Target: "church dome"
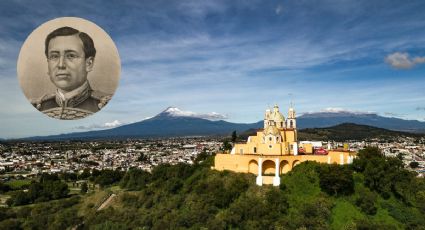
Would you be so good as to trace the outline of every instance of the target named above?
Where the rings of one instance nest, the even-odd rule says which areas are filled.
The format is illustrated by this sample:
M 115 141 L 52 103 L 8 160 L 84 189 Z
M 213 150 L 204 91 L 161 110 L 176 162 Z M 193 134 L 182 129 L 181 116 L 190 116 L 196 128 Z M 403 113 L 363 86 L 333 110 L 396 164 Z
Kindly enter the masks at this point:
M 264 133 L 266 136 L 270 134 L 274 136 L 278 136 L 279 135 L 279 131 L 277 127 L 273 125 L 271 125 L 267 127 L 264 131 Z
M 273 109 L 273 111 L 271 119 L 275 121 L 276 122 L 281 122 L 285 121 L 285 119 L 283 115 L 279 112 L 279 108 L 278 105 L 275 105 Z
M 278 111 L 276 111 L 278 112 L 274 114 L 273 120 L 276 122 L 284 122 L 285 120 L 284 116 Z

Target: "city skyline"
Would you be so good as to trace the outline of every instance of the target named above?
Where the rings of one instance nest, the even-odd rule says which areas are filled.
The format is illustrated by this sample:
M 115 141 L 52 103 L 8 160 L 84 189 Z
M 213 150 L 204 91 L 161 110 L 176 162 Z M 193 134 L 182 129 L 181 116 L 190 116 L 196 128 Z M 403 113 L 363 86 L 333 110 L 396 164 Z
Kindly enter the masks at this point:
M 382 1 L 378 2 L 356 1 L 325 1 L 312 2 L 304 1 L 174 1 L 119 1 L 63 2 L 1 1 L 0 6 L 0 93 L 0 138 L 9 138 L 66 133 L 79 131 L 79 127 L 113 127 L 117 125 L 139 121 L 156 115 L 169 106 L 175 106 L 183 110 L 203 114 L 215 113 L 232 122 L 255 122 L 263 118 L 263 108 L 277 104 L 286 109 L 293 101 L 297 113 L 316 112 L 327 110 L 339 110 L 369 112 L 406 119 L 425 120 L 425 64 L 425 3 L 421 1 Z M 104 29 L 116 43 L 121 59 L 122 68 L 120 85 L 110 103 L 99 113 L 79 121 L 60 121 L 46 117 L 31 106 L 21 91 L 16 75 L 16 62 L 20 48 L 28 35 L 41 24 L 52 19 L 66 16 L 79 17 L 92 21 Z

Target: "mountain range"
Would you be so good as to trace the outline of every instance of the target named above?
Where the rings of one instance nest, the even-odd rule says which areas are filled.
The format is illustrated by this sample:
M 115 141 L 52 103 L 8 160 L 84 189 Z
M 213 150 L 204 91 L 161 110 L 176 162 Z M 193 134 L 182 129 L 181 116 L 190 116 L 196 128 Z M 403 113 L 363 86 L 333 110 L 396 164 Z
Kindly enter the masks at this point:
M 234 131 L 240 132 L 252 128 L 261 128 L 263 123 L 264 122 L 250 123 L 246 124 L 240 123 L 233 123 L 220 120 L 214 120 L 219 116 L 206 116 L 206 114 L 198 114 L 185 112 L 175 107 L 170 107 L 165 110 L 154 117 L 137 122 L 120 126 L 115 128 L 110 129 L 93 131 L 64 134 L 48 136 L 43 136 L 24 138 L 31 140 L 53 140 L 76 139 L 116 139 L 139 138 L 175 137 L 188 136 L 202 136 L 227 135 Z M 212 115 L 216 115 L 214 112 Z
M 258 129 L 263 127 L 263 121 L 259 121 L 254 123 L 234 123 L 216 119 L 225 118 L 225 116 L 216 113 L 206 114 L 198 114 L 191 112 L 186 112 L 174 107 L 170 107 L 165 110 L 154 117 L 137 122 L 110 129 L 45 136 L 29 137 L 25 140 L 55 140 L 78 139 L 116 139 L 139 138 L 177 137 L 188 136 L 215 136 L 228 135 L 235 130 L 240 133 L 250 129 Z M 392 118 L 380 116 L 376 114 L 366 113 L 338 112 L 319 112 L 317 113 L 308 113 L 297 117 L 297 128 L 300 129 L 329 127 L 345 123 L 350 123 L 371 126 L 391 130 L 415 133 L 425 133 L 425 122 L 413 120 L 406 120 L 398 118 Z
M 310 128 L 320 128 L 333 126 L 344 123 L 352 123 L 356 124 L 372 126 L 385 129 L 399 131 L 417 133 L 425 133 L 425 122 L 421 122 L 416 120 L 406 120 L 398 118 L 380 116 L 376 114 L 372 113 L 365 113 L 343 112 L 319 112 L 317 113 L 308 113 L 304 114 L 297 118 L 297 124 L 299 129 Z

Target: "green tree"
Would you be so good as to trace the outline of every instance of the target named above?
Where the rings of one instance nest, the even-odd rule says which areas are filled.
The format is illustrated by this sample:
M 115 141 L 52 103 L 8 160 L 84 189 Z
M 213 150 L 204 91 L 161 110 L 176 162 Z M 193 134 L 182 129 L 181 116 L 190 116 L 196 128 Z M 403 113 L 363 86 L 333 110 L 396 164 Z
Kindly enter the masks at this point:
M 60 180 L 60 179 L 57 174 L 53 174 L 43 173 L 40 178 L 40 182 L 42 183 L 48 181 L 56 181 Z
M 87 182 L 83 182 L 81 185 L 81 188 L 80 193 L 83 194 L 87 193 L 88 191 L 88 187 Z
M 62 198 L 67 196 L 69 192 L 68 185 L 65 183 L 61 181 L 53 181 L 50 186 L 52 187 L 46 187 L 50 189 L 50 191 L 48 190 L 45 192 L 52 194 L 49 196 L 53 199 L 57 199 Z
M 0 221 L 2 221 L 6 219 L 15 218 L 16 218 L 16 214 L 15 213 L 12 209 L 4 207 L 0 207 Z
M 416 206 L 421 212 L 425 214 L 425 190 L 421 191 L 418 191 L 416 195 L 417 202 L 417 206 Z
M 232 141 L 234 144 L 236 142 L 237 138 L 237 134 L 236 130 L 232 132 L 231 142 Z
M 387 173 L 388 164 L 386 162 L 384 158 L 374 158 L 370 160 L 370 161 L 366 166 L 366 167 L 363 173 L 364 175 L 364 182 L 367 187 L 374 191 L 376 191 L 380 193 L 384 198 L 389 198 L 391 190 L 391 179 L 392 179 Z
M 328 224 L 330 221 L 331 216 L 331 212 L 333 205 L 332 201 L 323 197 L 317 199 L 312 202 L 303 204 L 300 209 L 300 213 L 293 221 L 295 225 L 294 227 L 300 229 L 300 228 L 313 229 L 330 229 Z
M 150 173 L 140 169 L 131 169 L 125 173 L 120 182 L 120 186 L 129 190 L 139 190 L 145 188 L 148 183 L 150 182 L 152 177 Z
M 102 187 L 108 186 L 120 181 L 124 173 L 118 170 L 113 170 L 107 169 L 100 171 L 100 172 L 99 176 L 95 177 L 94 182 Z
M 73 181 L 77 180 L 78 177 L 76 173 L 68 173 L 64 172 L 66 173 L 61 173 L 60 176 L 61 179 L 65 181 Z
M 367 189 L 364 189 L 360 190 L 357 198 L 355 202 L 356 205 L 365 213 L 369 215 L 375 215 L 377 211 L 376 203 L 377 199 L 377 195 L 373 192 Z
M 100 176 L 101 173 L 102 172 L 96 169 L 93 169 L 91 173 L 91 176 L 89 178 L 90 181 L 94 182 L 98 176 Z
M 143 153 L 140 153 L 139 157 L 138 157 L 137 161 L 142 162 L 149 162 L 149 158 Z
M 353 163 L 353 168 L 357 171 L 363 173 L 364 179 L 364 184 L 373 191 L 376 191 L 385 198 L 389 198 L 392 194 L 397 198 L 407 204 L 412 205 L 415 203 L 415 196 L 420 187 L 415 179 L 416 173 L 404 169 L 402 160 L 398 157 L 384 157 L 377 148 L 369 148 L 371 147 L 360 150 L 358 156 Z
M 84 180 L 90 177 L 91 176 L 90 171 L 90 169 L 89 168 L 85 168 L 82 173 L 78 175 L 78 179 L 83 180 Z
M 57 199 L 67 197 L 69 192 L 68 185 L 60 180 L 57 175 L 43 174 L 40 179 L 40 182 L 36 182 L 34 181 L 29 185 L 28 192 L 18 191 L 12 195 L 8 204 L 16 206 L 21 205 L 32 203 L 47 201 L 53 199 Z
M 30 184 L 28 191 L 28 193 L 27 193 L 30 200 L 33 202 L 40 197 L 44 195 L 42 183 L 34 182 Z
M 197 164 L 207 159 L 210 155 L 207 153 L 205 147 L 202 152 L 198 154 L 194 162 Z
M 387 230 L 397 229 L 396 227 L 389 224 L 384 223 L 376 221 L 369 219 L 359 219 L 354 222 L 355 224 L 355 229 L 362 230 L 366 230 L 385 229 L 389 229 Z
M 267 192 L 265 198 L 267 206 L 269 207 L 272 212 L 272 213 L 278 215 L 275 217 L 278 217 L 282 215 L 282 214 L 286 214 L 289 207 L 289 205 L 288 200 L 283 191 L 277 188 L 272 188 L 271 190 Z
M 320 184 L 321 189 L 330 195 L 351 195 L 354 191 L 354 182 L 353 178 L 352 171 L 348 166 L 343 166 L 335 164 L 330 165 L 326 164 L 318 164 L 318 169 Z
M 16 219 L 6 219 L 8 220 L 0 221 L 0 229 L 7 230 L 17 230 L 22 229 L 20 221 Z
M 228 140 L 224 140 L 222 146 L 222 150 L 226 151 L 230 151 L 232 149 L 232 145 L 231 142 L 230 144 Z
M 17 206 L 22 205 L 29 204 L 31 200 L 30 199 L 25 192 L 21 191 L 16 191 L 7 202 L 8 205 L 11 206 Z
M 13 189 L 9 186 L 10 185 L 4 183 L 0 181 L 0 193 L 4 193 L 9 191 Z
M 352 166 L 355 170 L 359 172 L 363 172 L 366 168 L 367 165 L 371 159 L 381 158 L 385 158 L 384 157 L 378 147 L 366 147 L 358 152 L 357 156 L 354 160 Z
M 412 168 L 417 168 L 419 165 L 419 163 L 415 161 L 413 161 L 409 163 L 409 166 Z
M 181 163 L 175 164 L 177 165 L 162 164 L 154 168 L 152 172 L 152 179 L 155 180 L 164 181 L 173 178 L 185 179 L 190 176 L 192 175 L 196 168 L 192 166 L 187 164 Z

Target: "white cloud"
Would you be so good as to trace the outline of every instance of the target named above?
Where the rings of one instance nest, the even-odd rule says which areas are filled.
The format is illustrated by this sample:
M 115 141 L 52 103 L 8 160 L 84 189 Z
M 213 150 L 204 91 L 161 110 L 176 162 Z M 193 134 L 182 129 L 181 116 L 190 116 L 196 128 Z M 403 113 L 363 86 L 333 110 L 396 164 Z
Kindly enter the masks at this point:
M 283 6 L 279 4 L 275 9 L 276 16 L 277 15 L 281 15 L 279 14 L 283 13 Z
M 210 112 L 212 113 L 204 114 L 198 114 L 197 117 L 206 119 L 211 120 L 223 120 L 228 118 L 228 116 L 226 115 L 221 114 L 214 112 Z
M 395 53 L 388 55 L 385 59 L 385 61 L 393 67 L 399 69 L 406 69 L 410 68 L 415 64 L 410 59 L 408 53 L 404 53 L 396 52 Z
M 106 122 L 104 125 L 105 127 L 110 128 L 116 127 L 122 125 L 122 123 L 120 121 L 116 120 L 115 120 L 111 122 Z
M 416 63 L 425 63 L 425 57 L 416 57 L 412 60 Z
M 320 112 L 340 113 L 345 113 L 362 114 L 376 114 L 376 112 L 370 111 L 366 111 L 350 110 L 341 108 L 337 108 L 329 107 L 330 108 L 326 108 Z
M 411 68 L 417 64 L 420 64 L 425 63 L 425 57 L 417 57 L 411 58 L 407 52 L 402 53 L 400 52 L 394 52 L 396 53 L 389 54 L 385 59 L 386 62 L 393 67 L 397 69 L 407 69 Z
M 345 109 L 337 107 L 329 107 L 324 109 L 323 109 L 317 112 L 313 111 L 310 111 L 305 113 L 301 113 L 301 115 L 307 114 L 324 113 L 343 113 L 360 114 L 376 114 L 376 112 L 370 111 L 363 111 L 353 110 Z
M 384 115 L 390 117 L 392 117 L 401 118 L 406 116 L 406 114 L 402 114 L 390 112 L 384 112 Z
M 87 130 L 104 129 L 114 128 L 125 124 L 117 120 L 115 120 L 111 122 L 105 122 L 104 124 L 100 124 L 84 125 L 75 127 L 76 129 Z
M 212 12 L 223 12 L 227 7 L 225 1 L 198 1 L 194 0 L 196 1 L 178 1 L 177 8 L 178 9 L 193 17 L 204 17 L 207 13 Z
M 325 108 L 325 109 L 321 111 L 324 112 L 336 112 L 334 113 L 343 112 L 348 112 L 348 110 L 344 110 L 343 108 L 339 108 L 327 107 L 329 108 Z

